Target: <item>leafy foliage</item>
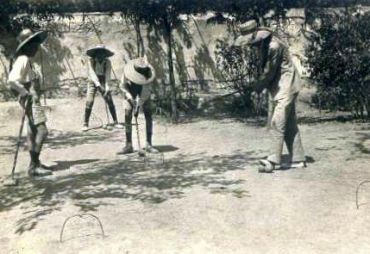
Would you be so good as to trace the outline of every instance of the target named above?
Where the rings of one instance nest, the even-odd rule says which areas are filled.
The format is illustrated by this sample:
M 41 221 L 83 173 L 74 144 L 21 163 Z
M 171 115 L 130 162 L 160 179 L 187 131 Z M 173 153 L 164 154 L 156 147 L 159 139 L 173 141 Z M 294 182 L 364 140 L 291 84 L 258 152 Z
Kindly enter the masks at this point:
M 64 15 L 61 6 L 56 2 L 48 0 L 35 0 L 27 1 L 5 0 L 1 0 L 0 17 L 0 32 L 4 31 L 9 32 L 16 34 L 24 27 L 35 28 L 39 28 L 39 21 L 44 20 L 51 20 L 56 14 L 62 16 Z
M 167 44 L 166 54 L 168 69 L 168 85 L 170 93 L 172 119 L 176 121 L 177 115 L 178 97 L 174 74 L 173 52 L 176 46 L 173 37 L 173 31 L 181 27 L 182 20 L 180 15 L 189 14 L 197 14 L 212 11 L 218 13 L 218 21 L 222 22 L 223 14 L 227 14 L 233 18 L 233 29 L 236 22 L 242 22 L 252 19 L 256 20 L 260 25 L 264 25 L 264 15 L 273 11 L 272 19 L 277 21 L 283 19 L 287 10 L 291 8 L 301 7 L 305 8 L 307 20 L 311 24 L 321 12 L 316 11 L 321 7 L 328 7 L 347 6 L 353 4 L 367 3 L 367 0 L 278 0 L 270 1 L 248 0 L 136 0 L 17 0 L 2 0 L 0 11 L 0 33 L 10 33 L 15 36 L 24 27 L 39 29 L 43 21 L 51 21 L 55 15 L 66 16 L 66 13 L 81 12 L 105 12 L 110 13 L 119 12 L 133 24 L 137 33 L 137 55 L 143 55 L 145 51 L 142 37 L 140 33 L 140 23 L 148 26 L 150 31 L 154 31 L 157 37 L 161 36 Z M 356 32 L 358 26 L 365 31 L 368 24 L 365 18 L 351 18 L 347 20 L 353 14 L 347 14 L 342 18 L 335 16 L 326 16 L 321 18 L 329 21 L 328 25 L 317 28 L 321 38 L 313 40 L 313 45 L 321 45 L 310 49 L 312 56 L 310 60 L 316 82 L 326 85 L 319 92 L 319 98 L 326 101 L 325 105 L 329 107 L 349 108 L 368 107 L 368 96 L 361 96 L 356 100 L 351 94 L 369 94 L 367 82 L 364 76 L 368 61 L 366 57 L 358 54 L 353 58 L 354 53 L 343 48 L 350 48 L 351 40 L 344 41 L 337 47 L 330 47 L 334 40 L 327 36 L 331 33 L 345 34 L 349 38 L 355 38 L 360 41 L 367 41 L 366 32 Z M 241 64 L 247 57 L 248 52 L 239 52 L 237 48 L 221 43 L 219 54 L 223 59 L 219 64 L 223 66 L 223 73 L 230 79 L 240 79 L 248 70 L 234 66 L 232 64 Z M 239 92 L 245 100 L 244 105 L 249 104 L 248 97 L 251 92 L 245 82 L 238 81 L 228 86 Z M 356 44 L 354 46 L 356 52 L 366 49 L 366 45 Z M 335 71 L 327 62 L 333 62 L 332 66 L 338 65 Z M 336 29 L 334 25 L 338 20 L 340 29 Z M 243 67 L 254 68 L 247 64 L 243 64 Z M 234 59 L 238 53 L 242 59 Z M 334 55 L 330 60 L 327 56 Z M 344 40 L 341 36 L 340 40 Z
M 370 24 L 370 13 L 362 14 L 353 9 L 339 13 L 323 14 L 320 17 L 320 24 L 314 27 L 315 34 L 312 38 L 311 45 L 308 49 L 308 63 L 310 67 L 311 77 L 318 85 L 317 102 L 322 107 L 334 110 L 351 110 L 356 114 L 363 116 L 363 111 L 366 110 L 369 116 L 370 103 L 370 55 L 369 51 L 370 41 L 370 34 L 368 31 Z
M 225 41 L 219 40 L 215 51 L 217 65 L 225 79 L 225 88 L 239 94 L 243 103 L 242 107 L 244 111 L 257 111 L 256 105 L 254 101 L 255 94 L 253 91 L 253 87 L 249 84 L 258 76 L 258 59 L 254 51 L 248 47 L 244 46 L 236 46 Z

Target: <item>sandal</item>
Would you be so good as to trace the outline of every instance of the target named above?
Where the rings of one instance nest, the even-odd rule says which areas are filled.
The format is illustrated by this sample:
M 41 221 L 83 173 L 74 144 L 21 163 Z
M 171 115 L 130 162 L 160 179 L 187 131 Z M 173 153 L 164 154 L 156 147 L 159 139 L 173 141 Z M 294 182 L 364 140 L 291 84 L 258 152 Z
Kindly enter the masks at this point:
M 130 154 L 134 152 L 133 147 L 131 144 L 127 144 L 122 150 L 117 153 L 119 155 L 121 155 Z
M 145 151 L 149 153 L 153 153 L 155 154 L 159 153 L 159 150 L 152 146 L 153 145 L 147 144 L 145 150 Z

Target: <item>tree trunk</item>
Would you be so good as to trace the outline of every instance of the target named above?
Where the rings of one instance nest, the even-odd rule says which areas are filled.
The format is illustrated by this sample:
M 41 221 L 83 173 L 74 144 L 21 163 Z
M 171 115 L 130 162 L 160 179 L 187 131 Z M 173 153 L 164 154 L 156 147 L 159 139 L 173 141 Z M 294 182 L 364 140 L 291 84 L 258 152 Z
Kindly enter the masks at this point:
M 144 44 L 140 28 L 140 21 L 137 19 L 135 19 L 134 23 L 134 27 L 136 32 L 136 36 L 137 50 L 137 57 L 141 57 L 144 56 L 145 52 Z
M 178 119 L 177 109 L 176 96 L 176 91 L 174 73 L 172 55 L 172 43 L 173 45 L 172 36 L 172 29 L 171 25 L 166 18 L 165 20 L 166 39 L 167 45 L 167 58 L 169 70 L 169 77 L 171 96 L 171 115 L 172 121 L 173 123 L 177 123 Z

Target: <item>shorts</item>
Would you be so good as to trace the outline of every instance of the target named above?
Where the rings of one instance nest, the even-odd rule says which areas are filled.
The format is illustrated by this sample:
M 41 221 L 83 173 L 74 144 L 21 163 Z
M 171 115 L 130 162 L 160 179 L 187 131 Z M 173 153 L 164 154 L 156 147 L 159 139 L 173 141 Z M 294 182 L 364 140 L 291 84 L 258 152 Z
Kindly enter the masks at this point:
M 31 105 L 27 111 L 27 117 L 30 124 L 35 125 L 35 126 L 46 122 L 47 120 L 44 108 L 45 107 L 41 106 L 39 99 L 37 99 L 33 101 Z

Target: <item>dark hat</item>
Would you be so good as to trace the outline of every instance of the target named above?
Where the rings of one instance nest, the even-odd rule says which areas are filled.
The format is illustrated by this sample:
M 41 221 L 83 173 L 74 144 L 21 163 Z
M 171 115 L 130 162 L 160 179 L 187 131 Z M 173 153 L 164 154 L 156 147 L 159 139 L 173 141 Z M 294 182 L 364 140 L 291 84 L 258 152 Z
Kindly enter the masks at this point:
M 44 42 L 47 37 L 47 32 L 45 31 L 40 31 L 33 33 L 32 30 L 28 29 L 24 29 L 18 36 L 17 39 L 19 42 L 19 44 L 16 50 L 16 54 L 17 53 L 22 49 L 28 45 L 32 42 L 35 42 L 40 44 Z
M 249 45 L 254 46 L 267 39 L 268 37 L 269 39 L 272 35 L 272 32 L 267 30 L 266 30 L 262 29 L 264 30 L 259 30 L 254 34 L 253 38 L 249 43 Z
M 243 33 L 247 34 L 252 32 L 256 31 L 257 27 L 257 22 L 255 20 L 252 20 L 248 21 L 239 25 L 238 26 L 240 32 Z
M 94 47 L 87 50 L 86 53 L 89 56 L 95 58 L 97 54 L 102 55 L 105 57 L 110 57 L 114 55 L 115 54 L 104 46 L 106 45 L 98 45 Z

